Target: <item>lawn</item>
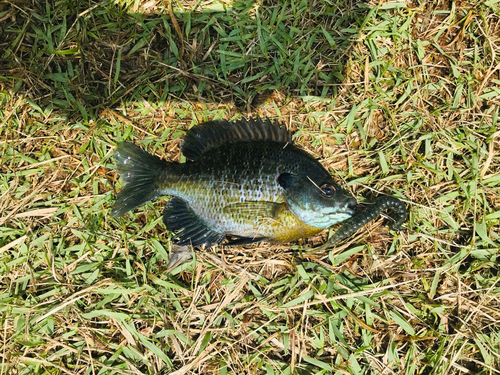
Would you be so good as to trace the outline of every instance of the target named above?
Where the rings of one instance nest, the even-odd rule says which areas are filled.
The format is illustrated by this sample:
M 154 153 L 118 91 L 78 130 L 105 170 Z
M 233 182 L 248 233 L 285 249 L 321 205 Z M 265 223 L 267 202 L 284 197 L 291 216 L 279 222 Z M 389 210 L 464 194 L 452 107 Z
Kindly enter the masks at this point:
M 500 374 L 500 129 L 498 122 L 500 99 L 500 1 L 359 1 L 349 0 L 195 1 L 49 0 L 45 2 L 17 0 L 0 2 L 0 375 L 7 374 L 425 374 Z M 294 132 L 294 143 L 312 154 L 363 204 L 384 193 L 405 201 L 410 213 L 401 233 L 389 230 L 383 217 L 370 223 L 328 252 L 306 253 L 326 240 L 333 230 L 292 244 L 262 244 L 197 249 L 195 259 L 167 272 L 172 233 L 165 230 L 161 216 L 166 199 L 157 199 L 118 219 L 110 217 L 110 208 L 122 184 L 114 170 L 113 151 L 118 141 L 128 140 L 167 160 L 185 162 L 178 148 L 186 130 L 202 121 L 256 116 L 277 118 Z

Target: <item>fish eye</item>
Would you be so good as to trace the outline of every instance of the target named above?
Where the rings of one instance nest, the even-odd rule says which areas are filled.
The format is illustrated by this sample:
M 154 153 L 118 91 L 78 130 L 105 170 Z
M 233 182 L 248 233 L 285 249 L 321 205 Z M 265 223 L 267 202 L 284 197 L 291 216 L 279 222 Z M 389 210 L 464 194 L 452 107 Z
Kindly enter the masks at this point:
M 333 185 L 329 184 L 323 184 L 321 187 L 324 196 L 330 197 L 332 196 L 336 193 L 336 189 Z

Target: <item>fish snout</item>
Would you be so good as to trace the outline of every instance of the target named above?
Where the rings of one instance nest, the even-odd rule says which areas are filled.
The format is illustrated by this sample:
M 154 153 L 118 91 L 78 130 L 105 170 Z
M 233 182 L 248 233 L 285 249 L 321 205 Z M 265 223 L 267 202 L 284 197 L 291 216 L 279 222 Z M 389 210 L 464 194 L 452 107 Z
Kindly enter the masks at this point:
M 348 198 L 345 206 L 348 213 L 352 215 L 356 212 L 357 202 L 357 200 L 356 199 L 351 197 L 352 198 Z

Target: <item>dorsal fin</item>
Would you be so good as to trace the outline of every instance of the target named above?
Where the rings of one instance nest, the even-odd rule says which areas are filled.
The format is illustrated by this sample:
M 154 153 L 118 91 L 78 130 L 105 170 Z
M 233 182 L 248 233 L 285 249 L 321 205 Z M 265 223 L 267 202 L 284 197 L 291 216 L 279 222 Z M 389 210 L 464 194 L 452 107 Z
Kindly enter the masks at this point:
M 208 150 L 219 146 L 226 143 L 232 143 L 240 141 L 270 141 L 288 143 L 292 143 L 292 135 L 288 130 L 277 121 L 273 121 L 268 118 L 264 119 L 258 118 L 246 120 L 244 117 L 240 120 L 233 122 L 225 120 L 218 120 L 205 122 L 190 129 L 187 133 L 181 145 L 181 151 L 187 159 L 195 160 Z

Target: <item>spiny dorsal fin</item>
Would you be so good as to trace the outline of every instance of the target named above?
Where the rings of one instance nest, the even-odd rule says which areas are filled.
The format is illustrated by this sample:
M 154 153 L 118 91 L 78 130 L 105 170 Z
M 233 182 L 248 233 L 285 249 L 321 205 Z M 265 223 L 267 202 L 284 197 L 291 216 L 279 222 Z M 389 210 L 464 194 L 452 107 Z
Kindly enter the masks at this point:
M 219 146 L 226 143 L 232 143 L 242 141 L 269 141 L 287 143 L 292 143 L 292 136 L 290 132 L 276 120 L 264 119 L 258 118 L 246 120 L 244 117 L 240 120 L 233 122 L 222 120 L 209 121 L 193 127 L 187 133 L 181 145 L 181 151 L 187 159 L 195 160 L 208 150 Z

